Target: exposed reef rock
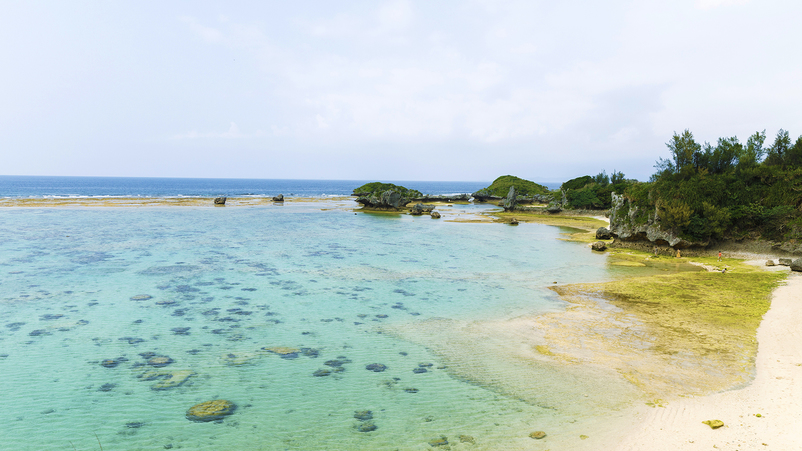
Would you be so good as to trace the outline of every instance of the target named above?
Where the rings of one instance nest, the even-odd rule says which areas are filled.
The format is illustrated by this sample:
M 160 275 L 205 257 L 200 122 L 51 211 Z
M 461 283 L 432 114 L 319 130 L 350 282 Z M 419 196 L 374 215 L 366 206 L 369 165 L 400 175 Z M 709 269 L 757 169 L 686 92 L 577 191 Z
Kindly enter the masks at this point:
M 353 194 L 359 196 L 355 201 L 362 205 L 364 209 L 375 210 L 385 210 L 396 211 L 404 207 L 414 199 L 423 196 L 419 191 L 408 189 L 404 187 L 386 183 L 372 182 L 355 189 Z
M 237 405 L 230 401 L 224 400 L 213 400 L 201 403 L 194 406 L 189 409 L 186 414 L 186 418 L 191 421 L 200 422 L 207 422 L 221 419 L 233 413 Z
M 510 186 L 507 196 L 504 201 L 503 205 L 504 211 L 510 211 L 514 209 L 516 205 L 516 191 L 514 186 Z
M 613 238 L 612 234 L 611 234 L 610 230 L 604 227 L 599 227 L 601 228 L 598 228 L 595 235 L 596 239 L 603 240 L 608 240 Z
M 432 219 L 437 219 L 441 218 L 441 217 L 440 213 L 436 211 L 432 211 L 430 215 Z
M 602 242 L 603 241 L 599 241 L 594 243 L 593 243 L 591 247 L 593 251 L 597 251 L 599 252 L 603 251 L 607 249 L 606 243 Z
M 219 206 L 225 205 L 227 198 L 225 197 L 218 197 L 214 199 L 214 205 Z
M 471 195 L 466 193 L 464 194 L 442 195 L 424 195 L 420 197 L 413 198 L 412 201 L 417 202 L 442 202 L 446 203 L 459 202 L 466 202 L 470 201 Z
M 416 203 L 413 207 L 410 208 L 410 215 L 421 215 L 425 213 L 430 214 L 436 206 L 432 205 L 428 205 L 420 203 Z
M 283 194 L 279 194 L 279 195 L 272 198 L 273 201 L 276 202 L 282 202 L 284 201 L 284 197 Z
M 679 236 L 672 230 L 664 230 L 661 226 L 660 219 L 657 208 L 653 211 L 647 211 L 634 205 L 622 195 L 612 194 L 612 208 L 610 212 L 610 230 L 616 241 L 632 242 L 639 241 L 648 241 L 657 245 L 667 245 L 676 249 L 683 249 L 695 247 L 700 248 L 708 247 L 709 242 L 704 242 L 687 240 Z

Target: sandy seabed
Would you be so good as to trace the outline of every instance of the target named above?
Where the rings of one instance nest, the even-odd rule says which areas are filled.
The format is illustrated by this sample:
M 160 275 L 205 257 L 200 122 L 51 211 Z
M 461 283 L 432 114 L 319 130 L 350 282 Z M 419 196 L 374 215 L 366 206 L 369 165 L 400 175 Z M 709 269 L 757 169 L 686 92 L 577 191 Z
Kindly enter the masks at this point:
M 706 396 L 683 399 L 669 403 L 664 407 L 640 408 L 635 419 L 635 424 L 623 440 L 606 448 L 620 451 L 639 450 L 704 450 L 711 449 L 734 450 L 802 450 L 802 372 L 802 274 L 791 273 L 785 284 L 774 291 L 770 308 L 757 330 L 758 350 L 756 361 L 756 377 L 750 385 L 741 389 Z M 723 421 L 725 426 L 714 430 L 702 422 L 715 419 Z

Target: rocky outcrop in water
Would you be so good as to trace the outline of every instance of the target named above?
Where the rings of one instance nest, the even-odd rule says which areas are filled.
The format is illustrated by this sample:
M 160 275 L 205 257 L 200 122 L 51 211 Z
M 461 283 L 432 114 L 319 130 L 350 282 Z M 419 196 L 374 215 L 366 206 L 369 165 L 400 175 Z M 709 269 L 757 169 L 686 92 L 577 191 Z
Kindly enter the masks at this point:
M 219 206 L 225 205 L 227 198 L 225 197 L 218 197 L 214 199 L 214 205 Z
M 600 241 L 593 243 L 591 247 L 593 249 L 592 250 L 600 252 L 606 250 L 607 247 L 605 242 Z
M 425 213 L 431 213 L 435 207 L 433 206 L 435 205 L 427 205 L 420 203 L 418 203 L 411 207 L 410 212 L 411 215 L 421 215 Z
M 610 230 L 604 227 L 599 227 L 601 228 L 598 228 L 595 235 L 596 239 L 603 240 L 608 240 L 613 238 L 612 234 L 611 234 Z
M 441 217 L 440 213 L 436 211 L 432 211 L 430 215 L 432 219 L 437 219 L 441 218 Z
M 411 201 L 411 197 L 404 197 L 400 192 L 393 190 L 388 190 L 378 194 L 374 193 L 366 196 L 361 196 L 356 199 L 356 202 L 362 205 L 366 208 L 380 210 L 398 210 L 406 205 Z
M 442 202 L 446 203 L 455 202 L 466 202 L 470 201 L 471 194 L 464 194 L 442 195 L 425 195 L 411 199 L 416 202 Z
M 630 242 L 647 241 L 660 246 L 666 245 L 676 249 L 684 249 L 694 247 L 705 247 L 710 243 L 688 240 L 681 237 L 672 230 L 663 229 L 657 209 L 653 211 L 647 211 L 634 205 L 622 195 L 612 194 L 612 207 L 610 211 L 610 231 L 616 241 Z
M 275 202 L 282 202 L 284 201 L 284 197 L 283 194 L 280 194 L 276 196 L 271 199 Z

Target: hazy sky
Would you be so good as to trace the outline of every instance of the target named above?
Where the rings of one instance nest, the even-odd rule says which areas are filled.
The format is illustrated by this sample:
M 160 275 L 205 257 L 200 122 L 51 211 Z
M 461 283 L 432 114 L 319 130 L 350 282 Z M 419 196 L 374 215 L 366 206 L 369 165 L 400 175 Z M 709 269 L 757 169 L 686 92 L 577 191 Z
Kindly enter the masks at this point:
M 754 131 L 766 129 L 771 141 L 779 128 L 789 130 L 794 139 L 802 133 L 802 7 L 800 0 L 576 1 L 270 1 L 1 1 L 0 6 L 0 174 L 404 180 L 490 180 L 505 173 L 546 182 L 619 169 L 631 178 L 648 179 L 657 158 L 668 156 L 665 145 L 674 131 L 691 130 L 700 142 L 737 134 L 743 143 Z

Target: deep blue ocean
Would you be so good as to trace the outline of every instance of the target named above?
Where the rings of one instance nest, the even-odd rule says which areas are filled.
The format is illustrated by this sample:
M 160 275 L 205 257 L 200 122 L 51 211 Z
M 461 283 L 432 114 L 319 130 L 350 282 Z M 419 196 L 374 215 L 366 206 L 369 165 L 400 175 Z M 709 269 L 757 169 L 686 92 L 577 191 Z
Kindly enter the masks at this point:
M 274 196 L 278 194 L 295 197 L 351 196 L 353 189 L 369 182 L 352 180 L 296 180 L 274 179 L 228 179 L 192 178 L 111 177 L 69 177 L 47 176 L 0 176 L 0 197 L 173 197 L 184 196 L 188 197 L 243 196 Z M 489 185 L 492 181 L 455 182 L 433 181 L 385 181 L 417 190 L 425 194 L 441 194 L 472 193 Z M 559 184 L 545 184 L 550 188 L 555 188 Z

